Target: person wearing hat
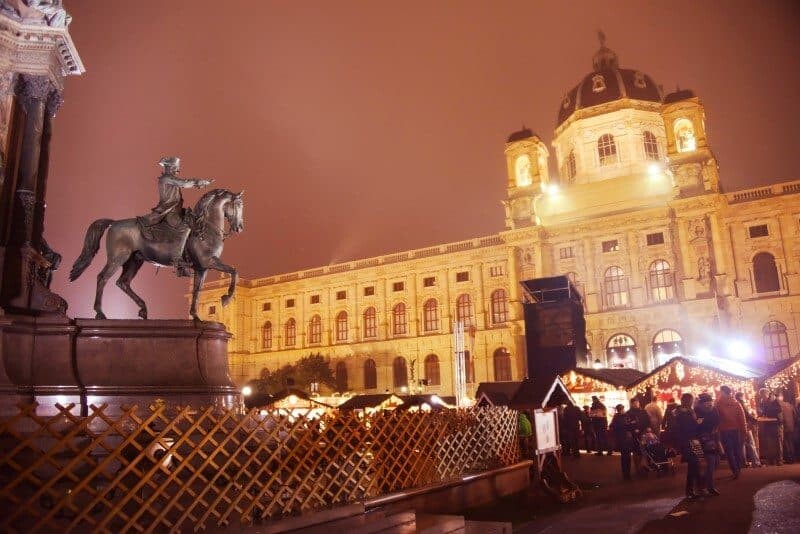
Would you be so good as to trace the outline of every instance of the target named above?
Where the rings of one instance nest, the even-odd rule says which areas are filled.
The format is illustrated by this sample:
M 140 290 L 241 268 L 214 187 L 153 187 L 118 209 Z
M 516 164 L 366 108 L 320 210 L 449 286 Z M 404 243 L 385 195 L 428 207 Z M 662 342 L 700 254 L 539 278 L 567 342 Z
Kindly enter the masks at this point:
M 175 267 L 179 276 L 189 276 L 188 264 L 183 261 L 183 251 L 191 229 L 184 221 L 183 197 L 180 189 L 189 187 L 200 188 L 205 187 L 211 184 L 214 180 L 194 179 L 185 179 L 177 177 L 180 171 L 180 158 L 173 156 L 164 156 L 158 163 L 164 170 L 158 178 L 158 184 L 159 204 L 152 209 L 150 214 L 142 217 L 144 224 L 149 227 L 165 220 L 174 230 L 180 234 L 180 239 L 177 247 L 172 257 L 172 263 Z

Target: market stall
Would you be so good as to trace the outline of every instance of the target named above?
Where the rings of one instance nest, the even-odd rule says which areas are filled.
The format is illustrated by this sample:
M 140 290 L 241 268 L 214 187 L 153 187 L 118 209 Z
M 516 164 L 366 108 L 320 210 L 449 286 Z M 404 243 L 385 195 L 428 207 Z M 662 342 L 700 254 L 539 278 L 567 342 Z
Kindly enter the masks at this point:
M 771 390 L 782 390 L 787 399 L 790 403 L 796 403 L 798 398 L 800 398 L 800 355 L 793 358 L 783 360 L 776 362 L 768 375 L 764 378 L 764 386 Z
M 609 422 L 613 414 L 613 407 L 620 403 L 627 407 L 629 397 L 626 388 L 632 383 L 644 377 L 645 373 L 634 369 L 620 368 L 603 368 L 599 369 L 577 368 L 561 376 L 567 388 L 578 406 L 591 406 L 593 396 L 597 396 L 607 409 Z

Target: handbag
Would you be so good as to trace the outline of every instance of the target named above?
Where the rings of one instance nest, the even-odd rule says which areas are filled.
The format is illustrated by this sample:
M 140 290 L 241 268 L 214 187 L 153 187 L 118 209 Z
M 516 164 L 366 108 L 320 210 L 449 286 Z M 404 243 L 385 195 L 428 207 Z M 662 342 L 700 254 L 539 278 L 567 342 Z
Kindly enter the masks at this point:
M 703 447 L 699 439 L 689 439 L 689 445 L 690 451 L 693 456 L 698 459 L 704 458 Z
M 700 441 L 703 453 L 706 454 L 717 454 L 718 452 L 717 446 L 718 447 L 716 439 L 715 439 L 710 436 L 701 436 Z

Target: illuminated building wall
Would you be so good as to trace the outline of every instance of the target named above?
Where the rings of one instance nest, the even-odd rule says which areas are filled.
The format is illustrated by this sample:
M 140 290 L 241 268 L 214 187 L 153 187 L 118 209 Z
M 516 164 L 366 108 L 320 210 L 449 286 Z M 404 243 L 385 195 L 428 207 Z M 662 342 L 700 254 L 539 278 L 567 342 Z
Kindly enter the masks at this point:
M 468 381 L 472 394 L 480 381 L 519 380 L 524 376 L 524 333 L 518 281 L 560 274 L 569 275 L 584 296 L 590 357 L 581 365 L 626 366 L 648 371 L 672 354 L 734 358 L 746 363 L 787 358 L 800 352 L 800 180 L 729 193 L 721 192 L 717 164 L 706 135 L 703 103 L 689 90 L 664 95 L 647 74 L 619 67 L 616 54 L 604 46 L 594 56 L 593 71 L 566 94 L 559 107 L 551 154 L 540 138 L 527 129 L 511 134 L 505 147 L 507 169 L 506 228 L 495 235 L 313 269 L 240 282 L 235 303 L 225 310 L 218 304 L 228 282 L 207 283 L 201 295 L 201 316 L 224 322 L 233 334 L 230 359 L 233 377 L 240 383 L 311 353 L 329 355 L 344 387 L 355 392 L 399 391 L 427 377 L 426 393 L 453 394 L 453 321 L 463 317 L 472 327 L 466 337 L 471 359 Z M 558 172 L 548 170 L 552 160 Z

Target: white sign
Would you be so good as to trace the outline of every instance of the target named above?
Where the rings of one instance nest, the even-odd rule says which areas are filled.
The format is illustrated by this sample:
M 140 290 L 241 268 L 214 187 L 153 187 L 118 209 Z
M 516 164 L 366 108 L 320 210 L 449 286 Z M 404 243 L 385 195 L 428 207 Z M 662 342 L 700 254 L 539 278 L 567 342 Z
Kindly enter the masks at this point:
M 558 449 L 557 430 L 557 410 L 551 410 L 547 411 L 539 410 L 534 411 L 534 420 L 536 443 L 536 453 L 543 453 Z

